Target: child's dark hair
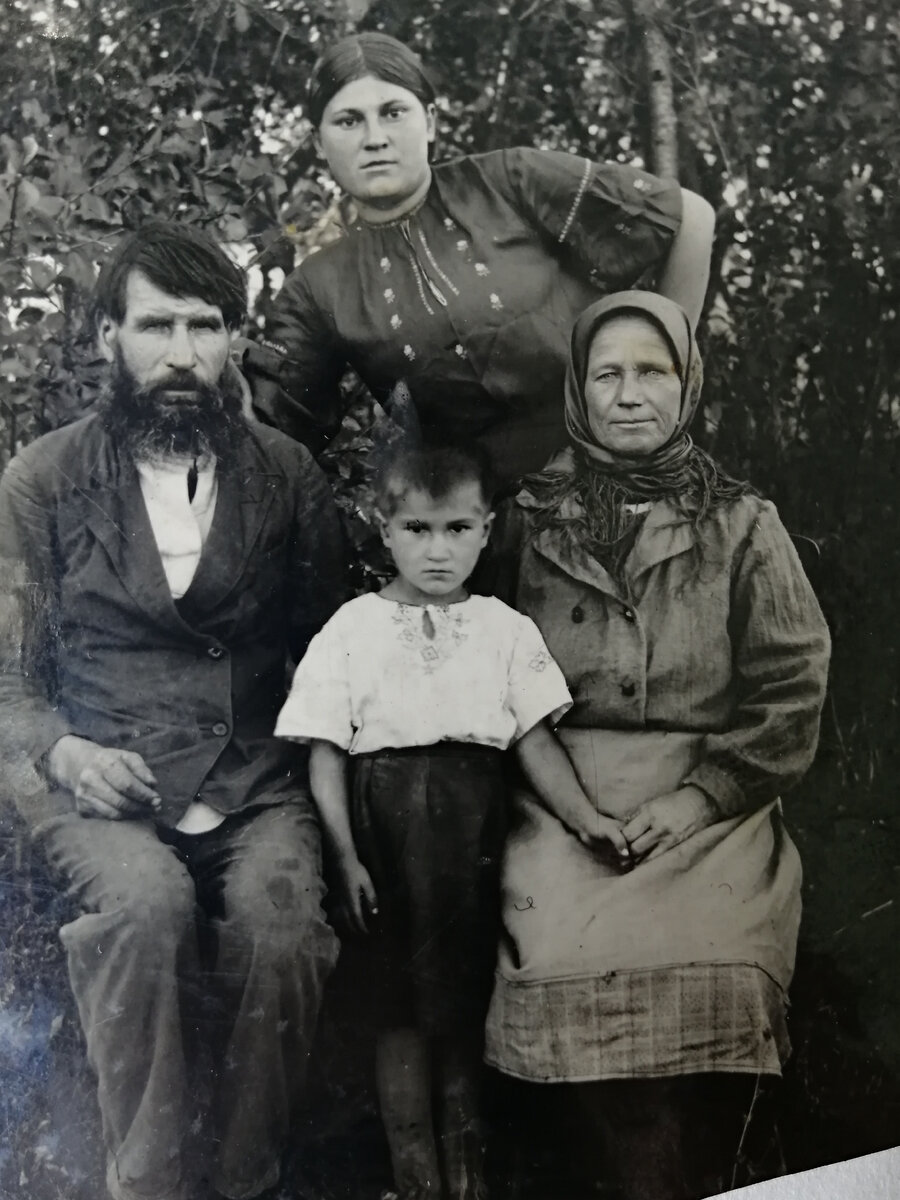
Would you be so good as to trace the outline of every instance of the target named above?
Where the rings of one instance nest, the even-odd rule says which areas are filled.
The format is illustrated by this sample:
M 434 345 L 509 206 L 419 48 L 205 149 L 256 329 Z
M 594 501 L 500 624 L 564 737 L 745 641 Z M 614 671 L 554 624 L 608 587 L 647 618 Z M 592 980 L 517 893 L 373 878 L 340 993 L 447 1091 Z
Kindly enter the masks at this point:
M 385 460 L 378 470 L 373 481 L 374 498 L 378 512 L 384 518 L 391 517 L 407 493 L 413 490 L 421 491 L 435 500 L 442 500 L 458 487 L 470 483 L 477 483 L 487 511 L 492 508 L 497 485 L 489 456 L 478 444 L 467 445 L 457 444 L 402 446 Z

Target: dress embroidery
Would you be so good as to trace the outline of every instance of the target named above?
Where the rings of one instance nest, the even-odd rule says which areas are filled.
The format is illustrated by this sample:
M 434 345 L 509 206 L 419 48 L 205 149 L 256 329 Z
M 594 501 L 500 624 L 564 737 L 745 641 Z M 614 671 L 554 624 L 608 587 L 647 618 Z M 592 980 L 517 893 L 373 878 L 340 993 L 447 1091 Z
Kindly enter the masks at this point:
M 498 293 L 491 293 L 489 298 L 492 309 L 496 311 L 500 310 L 504 307 Z
M 475 262 L 475 270 L 479 277 L 485 277 L 489 275 L 490 271 L 486 264 L 482 262 Z
M 593 163 L 586 159 L 581 180 L 566 220 L 558 239 L 559 244 L 564 242 L 569 233 L 577 212 L 586 190 L 592 170 Z
M 419 240 L 425 252 L 427 258 L 432 267 L 446 285 L 455 296 L 459 296 L 459 291 L 450 279 L 443 271 L 437 262 L 433 254 L 421 228 L 417 230 Z
M 390 323 L 392 329 L 397 330 L 402 324 L 402 320 L 396 313 L 391 316 Z
M 380 261 L 380 266 L 383 272 L 388 273 L 391 269 L 391 264 L 390 260 L 387 256 L 383 256 Z
M 386 288 L 383 294 L 385 299 L 388 304 L 392 304 L 395 300 L 395 294 L 393 288 Z

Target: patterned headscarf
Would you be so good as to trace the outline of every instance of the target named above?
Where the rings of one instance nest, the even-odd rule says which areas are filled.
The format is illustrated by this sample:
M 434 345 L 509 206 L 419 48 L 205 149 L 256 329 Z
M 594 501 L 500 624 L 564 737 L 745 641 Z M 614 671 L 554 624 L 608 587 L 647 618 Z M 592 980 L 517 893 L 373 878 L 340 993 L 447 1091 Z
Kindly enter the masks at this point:
M 536 529 L 556 529 L 568 550 L 599 558 L 618 569 L 627 552 L 634 519 L 631 514 L 634 504 L 666 498 L 696 528 L 710 510 L 753 491 L 749 484 L 729 477 L 707 453 L 694 445 L 688 431 L 697 412 L 702 384 L 702 364 L 689 320 L 679 305 L 658 294 L 637 290 L 616 293 L 588 307 L 577 320 L 571 338 L 571 353 L 565 381 L 565 417 L 571 444 L 538 474 L 525 478 L 519 504 L 535 511 Z M 584 388 L 591 346 L 598 329 L 610 319 L 631 315 L 645 320 L 658 330 L 669 348 L 681 385 L 681 405 L 677 424 L 664 444 L 644 455 L 625 455 L 600 445 L 590 426 Z
M 587 308 L 576 321 L 571 338 L 571 351 L 565 382 L 565 419 L 571 442 L 601 472 L 616 480 L 632 495 L 650 497 L 677 491 L 687 482 L 686 469 L 694 446 L 687 431 L 697 411 L 703 379 L 702 363 L 688 318 L 678 304 L 658 294 L 635 290 L 612 294 Z M 611 450 L 599 444 L 590 426 L 584 388 L 591 346 L 600 327 L 611 319 L 628 316 L 642 318 L 659 331 L 670 350 L 681 385 L 681 407 L 678 421 L 668 440 L 660 447 L 644 455 L 629 456 Z

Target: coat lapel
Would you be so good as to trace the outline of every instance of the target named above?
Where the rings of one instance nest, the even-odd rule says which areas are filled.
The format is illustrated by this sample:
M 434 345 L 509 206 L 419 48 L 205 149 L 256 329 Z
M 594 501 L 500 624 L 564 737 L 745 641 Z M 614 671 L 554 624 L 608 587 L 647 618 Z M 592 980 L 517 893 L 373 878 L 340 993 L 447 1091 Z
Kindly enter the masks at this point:
M 635 582 L 644 574 L 660 563 L 690 550 L 696 540 L 692 526 L 672 504 L 665 500 L 656 502 L 648 513 L 625 565 L 625 573 L 629 582 Z M 604 567 L 585 553 L 570 555 L 563 552 L 559 539 L 552 531 L 544 530 L 533 540 L 535 550 L 574 579 L 618 599 L 623 599 L 622 590 Z
M 246 436 L 241 439 L 233 462 L 218 468 L 216 506 L 210 531 L 196 572 L 183 601 L 188 603 L 192 611 L 211 612 L 244 577 L 248 561 L 264 525 L 278 488 L 285 483 L 281 473 L 260 469 L 265 465 L 259 460 L 253 438 Z
M 84 523 L 106 550 L 112 569 L 132 598 L 154 621 L 169 627 L 185 628 L 173 602 L 142 494 L 138 474 L 130 459 L 117 455 L 110 445 L 107 454 L 101 457 L 92 473 L 89 494 L 81 493 Z
M 653 503 L 626 564 L 626 571 L 630 579 L 635 580 L 662 562 L 687 552 L 694 546 L 696 539 L 693 526 L 675 506 L 666 499 Z

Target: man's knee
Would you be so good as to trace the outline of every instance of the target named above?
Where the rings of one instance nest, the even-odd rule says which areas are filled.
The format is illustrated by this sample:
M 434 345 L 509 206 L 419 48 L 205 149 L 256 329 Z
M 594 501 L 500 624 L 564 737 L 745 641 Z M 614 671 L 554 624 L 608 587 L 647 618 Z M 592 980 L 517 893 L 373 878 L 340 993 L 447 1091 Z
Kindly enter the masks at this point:
M 326 922 L 322 905 L 326 888 L 322 879 L 319 833 L 314 820 L 286 805 L 282 810 L 270 810 L 260 815 L 254 837 L 246 852 L 235 859 L 225 886 L 226 925 L 235 933 L 255 942 L 263 941 L 272 956 L 304 954 L 333 959 L 335 955 L 335 936 Z

